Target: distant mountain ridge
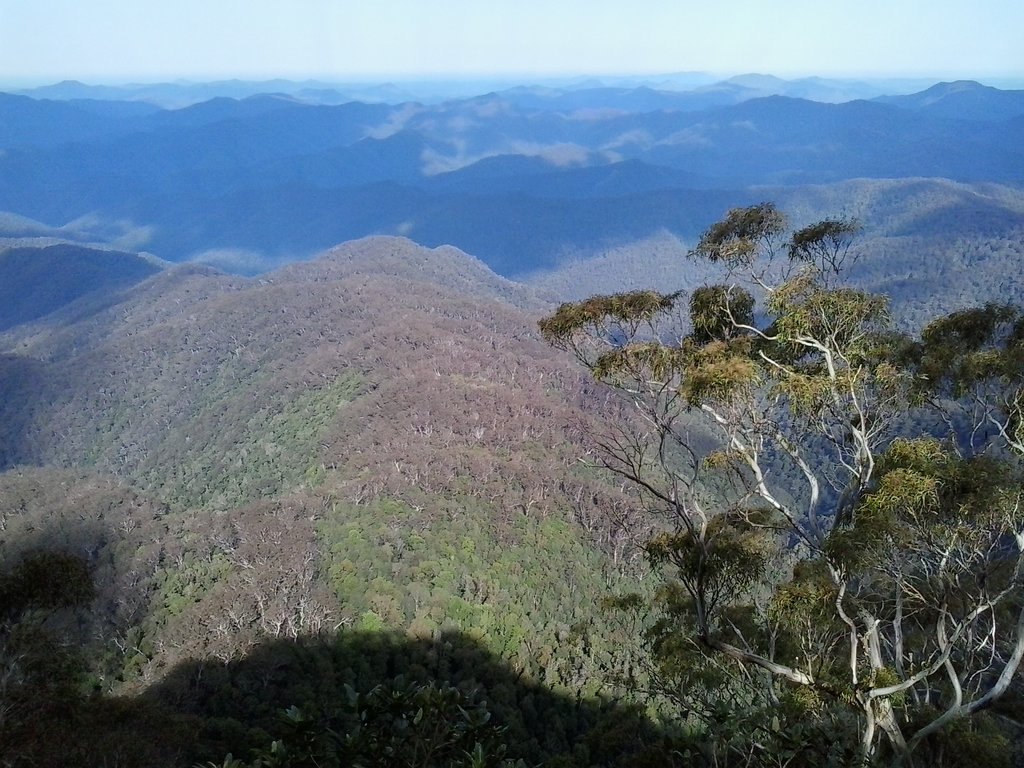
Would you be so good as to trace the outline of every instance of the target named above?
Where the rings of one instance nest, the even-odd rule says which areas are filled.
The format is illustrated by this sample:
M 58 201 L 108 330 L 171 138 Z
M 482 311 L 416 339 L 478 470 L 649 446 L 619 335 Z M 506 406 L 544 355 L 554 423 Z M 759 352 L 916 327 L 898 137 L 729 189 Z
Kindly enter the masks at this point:
M 335 104 L 356 100 L 368 102 L 398 104 L 411 101 L 429 103 L 468 98 L 485 92 L 527 90 L 556 94 L 599 89 L 633 90 L 644 89 L 681 93 L 708 90 L 747 91 L 747 97 L 780 94 L 827 101 L 842 101 L 891 94 L 911 93 L 931 85 L 926 79 L 874 78 L 867 79 L 810 77 L 788 79 L 753 73 L 721 77 L 703 71 L 644 75 L 558 78 L 546 78 L 529 85 L 498 78 L 450 81 L 439 80 L 427 81 L 402 80 L 388 83 L 274 79 L 257 81 L 227 80 L 208 82 L 184 81 L 114 85 L 88 84 L 75 80 L 22 89 L 18 93 L 36 98 L 70 100 L 135 101 L 167 108 L 178 108 L 220 96 L 240 98 L 266 93 L 284 93 L 311 103 Z
M 0 247 L 0 331 L 40 318 L 76 302 L 92 297 L 101 301 L 108 301 L 111 294 L 135 284 L 160 271 L 161 267 L 151 261 L 132 253 L 84 247 L 70 244 L 54 244 L 41 247 Z
M 0 209 L 58 228 L 70 221 L 91 221 L 90 228 L 173 261 L 198 258 L 253 274 L 345 241 L 372 235 L 403 235 L 430 246 L 450 244 L 474 254 L 507 277 L 552 267 L 565 255 L 647 238 L 665 230 L 689 239 L 730 204 L 764 195 L 755 189 L 840 183 L 853 179 L 945 178 L 961 183 L 1024 184 L 1024 91 L 1001 91 L 970 83 L 940 85 L 890 104 L 884 100 L 825 103 L 770 92 L 808 93 L 843 83 L 750 75 L 684 92 L 588 83 L 540 88 L 516 88 L 437 103 L 310 105 L 294 92 L 216 98 L 176 110 L 123 109 L 124 102 L 60 102 L 9 96 L 0 137 Z
M 904 109 L 920 111 L 929 114 L 949 118 L 982 121 L 996 121 L 1007 120 L 1024 115 L 1024 90 L 1001 90 L 972 80 L 939 83 L 921 92 L 900 96 L 881 96 L 874 100 L 880 103 L 891 104 Z

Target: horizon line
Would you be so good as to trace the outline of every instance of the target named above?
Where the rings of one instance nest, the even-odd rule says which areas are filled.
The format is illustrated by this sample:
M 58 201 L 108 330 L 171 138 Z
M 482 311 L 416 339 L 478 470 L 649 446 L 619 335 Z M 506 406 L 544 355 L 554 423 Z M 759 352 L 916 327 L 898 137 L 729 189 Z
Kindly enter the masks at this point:
M 817 74 L 791 73 L 777 74 L 765 71 L 718 72 L 710 70 L 675 70 L 642 72 L 551 72 L 435 73 L 413 72 L 375 73 L 244 73 L 161 75 L 69 75 L 10 77 L 0 78 L 0 89 L 11 88 L 26 90 L 72 84 L 90 87 L 126 88 L 165 85 L 215 85 L 223 83 L 252 83 L 275 82 L 381 86 L 391 84 L 469 84 L 487 82 L 503 82 L 525 84 L 595 79 L 648 80 L 662 78 L 706 78 L 714 83 L 742 77 L 767 77 L 789 82 L 818 79 L 846 82 L 885 82 L 908 81 L 954 82 L 959 81 L 1016 81 L 1024 85 L 1024 72 L 981 73 L 945 72 L 923 73 L 839 73 Z

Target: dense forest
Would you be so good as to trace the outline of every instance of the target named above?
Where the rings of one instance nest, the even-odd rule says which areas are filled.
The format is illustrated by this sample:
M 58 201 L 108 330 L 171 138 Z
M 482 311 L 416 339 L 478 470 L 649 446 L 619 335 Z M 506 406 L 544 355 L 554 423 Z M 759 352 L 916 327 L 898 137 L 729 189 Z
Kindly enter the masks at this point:
M 0 564 L 3 669 L 0 755 L 5 765 L 242 766 L 371 765 L 691 765 L 1012 764 L 1021 696 L 1014 673 L 1024 651 L 1020 601 L 1021 313 L 996 303 L 934 319 L 920 331 L 901 331 L 897 307 L 844 281 L 858 274 L 857 222 L 840 217 L 791 231 L 774 205 L 734 209 L 690 251 L 707 283 L 686 293 L 626 292 L 553 307 L 529 287 L 506 281 L 454 248 L 427 250 L 402 239 L 371 237 L 258 278 L 232 277 L 204 267 L 180 266 L 65 306 L 41 322 L 17 324 L 4 333 Z
M 3 362 L 4 446 L 2 559 L 12 584 L 41 556 L 71 557 L 87 566 L 93 591 L 73 605 L 29 605 L 8 617 L 5 632 L 8 695 L 25 703 L 5 710 L 5 759 L 19 765 L 48 764 L 65 750 L 95 765 L 124 737 L 122 765 L 177 765 L 247 754 L 276 732 L 278 711 L 293 706 L 327 717 L 347 683 L 365 695 L 401 675 L 409 686 L 433 685 L 468 697 L 480 688 L 514 755 L 533 761 L 577 749 L 596 724 L 626 706 L 593 672 L 626 663 L 631 639 L 625 624 L 609 635 L 601 603 L 614 583 L 641 590 L 644 570 L 635 545 L 652 525 L 636 514 L 627 494 L 584 463 L 586 424 L 618 405 L 591 402 L 579 372 L 538 338 L 529 315 L 543 306 L 528 290 L 502 280 L 454 249 L 427 250 L 386 237 L 350 244 L 314 261 L 251 281 L 185 265 L 161 272 L 102 304 L 69 304 L 63 322 L 19 325 L 7 332 Z M 19 662 L 29 626 L 65 650 L 67 668 L 31 671 Z M 52 744 L 38 736 L 57 722 L 83 723 Z M 166 733 L 153 734 L 135 715 L 167 721 Z M 51 699 L 38 696 L 40 679 L 60 682 Z M 264 679 L 269 664 L 283 689 Z

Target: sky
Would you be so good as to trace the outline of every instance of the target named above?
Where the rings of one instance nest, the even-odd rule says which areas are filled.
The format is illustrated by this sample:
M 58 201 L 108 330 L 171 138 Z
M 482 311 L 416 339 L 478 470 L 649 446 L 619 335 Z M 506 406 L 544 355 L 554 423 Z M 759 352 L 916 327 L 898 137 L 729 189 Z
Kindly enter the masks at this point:
M 635 74 L 699 71 L 719 74 L 766 73 L 782 76 L 911 76 L 976 79 L 1024 76 L 1024 0 L 361 0 L 0 0 L 0 84 L 37 85 L 71 78 L 95 84 L 229 78 L 262 79 L 271 77 L 361 80 Z

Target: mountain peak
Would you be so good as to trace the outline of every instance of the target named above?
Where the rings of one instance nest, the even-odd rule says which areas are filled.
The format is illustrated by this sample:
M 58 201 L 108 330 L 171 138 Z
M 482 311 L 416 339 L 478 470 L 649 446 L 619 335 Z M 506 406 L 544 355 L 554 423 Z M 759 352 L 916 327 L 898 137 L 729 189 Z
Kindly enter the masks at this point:
M 903 96 L 882 96 L 875 101 L 894 105 L 905 109 L 924 110 L 933 115 L 946 118 L 987 121 L 1006 120 L 1024 114 L 1024 91 L 1001 90 L 970 79 L 938 83 L 923 91 Z
M 434 285 L 446 293 L 473 298 L 500 299 L 519 307 L 535 308 L 541 305 L 531 289 L 497 275 L 479 259 L 450 244 L 429 248 L 402 236 L 374 235 L 336 245 L 313 260 L 293 263 L 267 275 L 266 279 L 276 282 L 323 282 L 357 277 L 361 279 L 372 277 Z
M 748 73 L 729 78 L 723 82 L 739 85 L 750 88 L 776 88 L 787 83 L 785 80 L 772 75 L 757 73 Z
M 974 80 L 956 80 L 958 81 L 940 82 L 922 92 L 924 93 L 939 94 L 943 95 L 973 91 L 992 91 L 997 90 L 989 86 L 986 86 Z

